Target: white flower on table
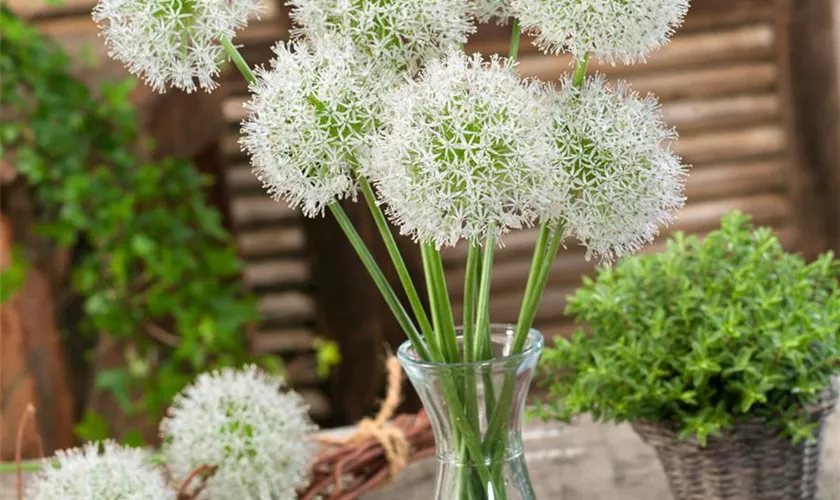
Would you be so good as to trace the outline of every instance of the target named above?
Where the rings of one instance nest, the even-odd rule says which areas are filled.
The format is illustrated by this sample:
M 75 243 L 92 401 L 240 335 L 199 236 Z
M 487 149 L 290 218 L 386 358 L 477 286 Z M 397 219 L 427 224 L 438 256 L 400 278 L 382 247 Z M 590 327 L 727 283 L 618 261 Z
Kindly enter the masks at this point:
M 141 449 L 124 447 L 112 441 L 106 441 L 101 443 L 89 443 L 81 447 L 58 451 L 51 459 L 45 460 L 43 470 L 34 476 L 27 487 L 25 498 L 29 500 L 100 500 L 111 499 L 134 500 L 175 500 L 176 492 L 167 486 L 162 471 L 152 463 L 151 453 Z
M 226 369 L 200 375 L 195 382 L 179 394 L 161 424 L 162 449 L 167 465 L 174 476 L 181 480 L 200 465 L 214 465 L 218 468 L 207 481 L 202 498 L 217 499 L 260 500 L 270 498 L 276 500 L 295 500 L 295 490 L 305 484 L 307 470 L 316 447 L 307 435 L 315 429 L 307 415 L 307 410 L 299 396 L 290 392 L 280 392 L 284 384 L 282 379 L 265 374 L 252 365 L 242 370 Z

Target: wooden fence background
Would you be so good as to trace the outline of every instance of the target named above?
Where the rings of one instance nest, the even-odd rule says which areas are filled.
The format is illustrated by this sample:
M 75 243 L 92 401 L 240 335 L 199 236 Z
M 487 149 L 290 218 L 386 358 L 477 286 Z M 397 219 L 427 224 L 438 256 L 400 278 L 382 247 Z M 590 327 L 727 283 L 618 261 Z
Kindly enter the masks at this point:
M 674 148 L 692 168 L 687 187 L 689 202 L 671 230 L 704 233 L 714 228 L 723 212 L 736 208 L 754 215 L 755 222 L 775 227 L 786 245 L 809 256 L 828 248 L 840 249 L 840 138 L 837 57 L 840 41 L 836 27 L 838 0 L 694 0 L 690 16 L 671 44 L 650 56 L 648 65 L 592 67 L 612 79 L 627 79 L 640 93 L 653 92 L 662 101 L 665 117 L 681 134 Z M 255 351 L 279 354 L 288 362 L 291 381 L 310 403 L 315 417 L 328 423 L 355 420 L 371 411 L 382 391 L 383 342 L 395 347 L 402 335 L 335 224 L 330 219 L 303 221 L 298 214 L 266 197 L 236 141 L 248 89 L 237 73 L 226 72 L 221 90 L 211 98 L 177 96 L 178 92 L 140 98 L 148 131 L 170 143 L 169 150 L 184 151 L 220 180 L 215 192 L 248 266 L 244 278 L 259 296 L 263 322 L 252 338 Z M 89 15 L 94 0 L 66 0 L 61 7 L 46 7 L 41 0 L 6 0 L 6 4 L 59 40 L 76 55 L 79 71 L 92 80 L 125 76 L 118 62 L 108 60 Z M 515 321 L 536 233 L 525 231 L 505 237 L 494 272 L 491 308 L 494 322 Z M 547 336 L 567 335 L 574 328 L 563 314 L 565 298 L 596 263 L 584 261 L 582 250 L 572 240 L 555 263 L 546 296 L 538 312 L 537 325 Z M 267 11 L 236 38 L 250 64 L 265 64 L 270 58 L 270 45 L 287 37 L 290 24 L 282 1 L 266 0 Z M 520 71 L 525 75 L 554 81 L 570 68 L 568 57 L 550 57 L 537 52 L 527 39 L 522 44 Z M 316 377 L 313 341 L 318 336 L 338 340 L 344 360 L 326 383 Z M 510 28 L 486 25 L 469 41 L 467 51 L 506 52 Z M 445 262 L 450 290 L 457 296 L 462 280 L 466 249 L 458 246 L 445 252 Z M 366 239 L 375 240 L 375 230 L 361 207 L 347 207 Z M 403 241 L 412 269 L 422 275 L 411 245 Z M 374 251 L 384 263 L 384 250 L 374 244 Z M 185 109 L 172 116 L 173 101 Z M 218 108 L 195 114 L 195 106 Z M 462 305 L 455 297 L 456 314 Z

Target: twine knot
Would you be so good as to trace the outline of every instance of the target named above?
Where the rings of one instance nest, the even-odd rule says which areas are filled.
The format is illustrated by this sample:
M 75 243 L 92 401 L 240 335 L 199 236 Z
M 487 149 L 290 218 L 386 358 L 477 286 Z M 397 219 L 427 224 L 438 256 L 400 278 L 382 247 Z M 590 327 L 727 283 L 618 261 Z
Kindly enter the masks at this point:
M 356 431 L 350 436 L 342 438 L 321 437 L 320 441 L 328 444 L 341 445 L 360 442 L 370 439 L 376 440 L 383 448 L 388 465 L 391 479 L 395 478 L 408 462 L 411 446 L 403 429 L 389 422 L 399 405 L 402 382 L 402 372 L 397 358 L 392 355 L 386 360 L 387 386 L 386 396 L 375 418 L 364 418 L 357 425 Z

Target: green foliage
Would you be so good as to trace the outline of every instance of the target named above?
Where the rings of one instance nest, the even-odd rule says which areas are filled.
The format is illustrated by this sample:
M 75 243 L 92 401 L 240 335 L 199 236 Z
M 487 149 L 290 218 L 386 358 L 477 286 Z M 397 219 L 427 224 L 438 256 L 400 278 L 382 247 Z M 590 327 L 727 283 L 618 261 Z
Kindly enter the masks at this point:
M 26 277 L 28 268 L 28 264 L 22 249 L 16 246 L 12 250 L 10 265 L 0 273 L 0 303 L 4 303 L 13 297 L 17 290 L 24 284 Z
M 341 364 L 341 356 L 340 347 L 337 342 L 320 338 L 315 338 L 314 342 L 314 346 L 316 353 L 316 370 L 319 378 L 324 379 L 328 377 L 333 367 Z
M 597 420 L 609 421 L 644 420 L 678 425 L 683 438 L 694 436 L 705 446 L 707 438 L 750 418 L 763 418 L 796 441 L 811 437 L 812 428 L 806 424 L 800 409 L 816 402 L 840 370 L 840 292 L 838 288 L 840 265 L 829 252 L 808 265 L 797 255 L 786 253 L 769 228 L 751 229 L 747 217 L 734 211 L 723 218 L 721 229 L 703 239 L 676 233 L 663 254 L 636 256 L 625 259 L 614 268 L 600 269 L 595 280 L 586 278 L 583 287 L 569 300 L 568 311 L 589 328 L 589 337 L 579 330 L 570 341 L 557 338 L 557 346 L 546 351 L 542 367 L 549 373 L 549 403 L 538 410 L 544 416 L 564 419 L 588 411 Z
M 205 201 L 204 190 L 208 182 L 187 162 L 170 159 L 145 163 L 135 152 L 141 140 L 136 125 L 138 120 L 129 98 L 132 81 L 104 85 L 94 97 L 85 85 L 68 73 L 69 61 L 61 50 L 4 9 L 0 15 L 2 85 L 0 89 L 4 117 L 0 130 L 2 151 L 32 188 L 42 214 L 41 234 L 59 246 L 77 249 L 72 285 L 84 300 L 85 320 L 83 331 L 109 334 L 125 342 L 127 367 L 100 373 L 95 385 L 113 393 L 126 411 L 151 413 L 155 417 L 196 373 L 216 366 L 239 364 L 248 360 L 245 326 L 257 318 L 254 299 L 244 294 L 238 278 L 242 267 L 229 234 L 223 229 L 218 212 Z

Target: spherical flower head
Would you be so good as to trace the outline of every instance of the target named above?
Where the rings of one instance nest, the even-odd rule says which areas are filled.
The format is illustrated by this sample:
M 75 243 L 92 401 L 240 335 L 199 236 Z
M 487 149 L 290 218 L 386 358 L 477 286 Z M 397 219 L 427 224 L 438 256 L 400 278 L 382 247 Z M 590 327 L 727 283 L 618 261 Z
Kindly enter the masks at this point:
M 295 33 L 312 38 L 328 35 L 335 35 L 347 37 L 362 50 L 375 59 L 389 61 L 395 69 L 416 72 L 426 61 L 441 57 L 450 50 L 466 42 L 467 36 L 475 30 L 470 18 L 468 0 L 289 0 L 292 18 L 298 26 Z
M 510 230 L 530 225 L 536 217 L 555 208 L 558 201 L 550 180 L 552 169 L 546 168 L 552 157 L 551 120 L 541 97 L 542 87 L 533 82 L 520 80 L 511 61 L 495 57 L 485 64 L 478 53 L 470 58 L 454 52 L 442 60 L 430 62 L 416 82 L 410 82 L 389 95 L 386 106 L 384 135 L 376 141 L 371 161 L 364 170 L 377 186 L 389 214 L 403 232 L 424 243 L 431 242 L 438 247 L 455 244 L 461 239 L 482 240 L 494 231 L 498 236 Z
M 369 151 L 371 138 L 377 126 L 377 118 L 382 108 L 382 96 L 386 89 L 397 85 L 398 76 L 373 60 L 358 53 L 350 42 L 323 38 L 309 41 L 298 41 L 292 47 L 279 43 L 274 49 L 276 56 L 269 70 L 257 70 L 258 82 L 252 88 L 252 99 L 246 105 L 250 113 L 243 125 L 241 143 L 250 154 L 255 173 L 274 197 L 283 200 L 294 208 L 301 207 L 305 216 L 321 215 L 326 205 L 335 200 L 354 196 L 356 191 L 354 170 Z
M 672 222 L 672 212 L 682 207 L 685 200 L 683 196 L 685 169 L 668 144 L 677 134 L 663 124 L 658 103 L 653 97 L 640 98 L 626 85 L 621 83 L 613 90 L 602 77 L 595 77 L 585 82 L 582 89 L 575 88 L 567 78 L 556 100 L 555 115 L 555 136 L 560 152 L 557 163 L 568 172 L 565 183 L 557 189 L 564 192 L 564 215 L 567 233 L 576 236 L 587 249 L 587 259 L 594 255 L 605 261 L 610 261 L 637 250 L 656 236 L 660 225 Z
M 681 25 L 689 7 L 689 0 L 512 0 L 514 13 L 520 20 L 524 30 L 536 35 L 535 44 L 546 53 L 569 52 L 579 61 L 588 53 L 602 61 L 614 64 L 619 61 L 629 64 L 644 59 L 649 52 L 665 44 L 676 29 Z
M 191 93 L 198 88 L 210 91 L 217 87 L 215 78 L 219 73 L 219 66 L 223 59 L 223 50 L 219 43 L 221 37 L 233 38 L 235 31 L 247 24 L 248 17 L 259 13 L 262 7 L 258 0 L 100 0 L 93 11 L 93 18 L 99 24 L 109 49 L 109 55 L 124 62 L 131 73 L 142 77 L 155 91 L 164 92 L 168 84 Z
M 123 447 L 111 441 L 100 443 L 88 443 L 82 447 L 58 451 L 53 458 L 45 460 L 43 470 L 29 481 L 25 499 L 30 500 L 107 500 L 111 499 L 130 500 L 175 500 L 176 492 L 168 487 L 161 470 L 153 465 L 150 454 L 145 450 Z
M 227 369 L 201 375 L 178 395 L 161 424 L 162 450 L 173 476 L 182 481 L 192 470 L 204 464 L 216 466 L 217 470 L 208 480 L 201 498 L 216 499 L 259 500 L 270 498 L 276 500 L 295 500 L 295 490 L 305 484 L 308 465 L 315 449 L 306 435 L 314 430 L 301 399 L 294 393 L 282 392 L 283 380 L 263 373 L 252 365 L 241 370 Z
M 506 25 L 513 15 L 511 7 L 511 0 L 470 0 L 470 12 L 477 21 L 481 23 L 487 23 L 494 20 L 498 25 Z

